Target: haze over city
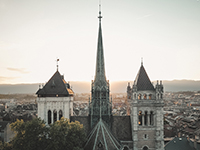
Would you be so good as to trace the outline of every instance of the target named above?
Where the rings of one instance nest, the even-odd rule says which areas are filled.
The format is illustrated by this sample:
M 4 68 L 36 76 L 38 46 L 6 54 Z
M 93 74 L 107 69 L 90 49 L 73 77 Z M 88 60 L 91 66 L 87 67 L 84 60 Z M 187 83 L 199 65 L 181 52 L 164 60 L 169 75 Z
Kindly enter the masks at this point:
M 0 84 L 39 83 L 44 83 L 51 77 L 56 70 L 56 59 L 59 58 L 59 70 L 61 74 L 64 74 L 67 81 L 90 81 L 94 79 L 96 58 L 98 27 L 98 21 L 99 1 L 89 0 L 85 1 L 75 0 L 44 1 L 22 0 L 0 0 L 0 71 Z M 108 1 L 102 0 L 101 3 L 103 40 L 106 72 L 107 79 L 111 81 L 134 81 L 140 66 L 142 57 L 146 71 L 152 80 L 172 80 L 177 79 L 200 80 L 200 70 L 197 65 L 200 64 L 200 41 L 200 2 L 197 0 L 171 0 L 163 1 L 153 0 L 149 1 L 145 0 L 112 0 Z

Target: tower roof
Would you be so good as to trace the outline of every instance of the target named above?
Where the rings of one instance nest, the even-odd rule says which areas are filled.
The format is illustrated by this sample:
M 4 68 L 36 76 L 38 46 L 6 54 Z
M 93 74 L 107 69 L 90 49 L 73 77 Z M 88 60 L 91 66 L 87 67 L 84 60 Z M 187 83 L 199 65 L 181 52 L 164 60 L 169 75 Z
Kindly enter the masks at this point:
M 103 44 L 102 36 L 101 21 L 102 16 L 101 15 L 101 11 L 99 11 L 99 24 L 98 39 L 97 51 L 96 62 L 96 70 L 94 82 L 95 84 L 98 83 L 104 83 L 105 85 L 106 81 L 105 70 L 104 59 Z
M 110 131 L 108 127 L 101 118 L 99 121 L 90 133 L 87 139 L 87 142 L 84 147 L 85 150 L 97 150 L 103 148 L 101 149 L 108 150 L 120 150 L 121 145 L 120 144 L 115 138 Z
M 38 90 L 36 94 L 39 96 L 46 97 L 54 97 L 59 96 L 57 97 L 68 96 L 73 95 L 73 92 L 69 85 L 64 79 L 64 77 L 60 74 L 58 70 L 57 70 L 51 78 L 45 85 L 43 88 Z
M 137 90 L 139 91 L 148 90 L 155 90 L 154 87 L 151 82 L 147 74 L 143 65 L 143 61 L 141 64 L 141 66 L 135 80 L 135 85 L 137 86 Z

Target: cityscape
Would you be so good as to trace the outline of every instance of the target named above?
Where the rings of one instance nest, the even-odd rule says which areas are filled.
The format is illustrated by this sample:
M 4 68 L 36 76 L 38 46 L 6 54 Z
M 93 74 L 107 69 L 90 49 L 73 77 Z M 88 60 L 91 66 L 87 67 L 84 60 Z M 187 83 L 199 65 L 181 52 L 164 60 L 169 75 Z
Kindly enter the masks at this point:
M 199 0 L 188 1 L 184 0 L 155 1 L 157 0 L 147 1 L 143 0 L 137 1 L 95 1 L 91 0 L 85 1 L 46 1 L 37 2 L 30 0 L 17 2 L 13 0 L 9 1 L 1 0 L 0 5 L 0 30 L 1 34 L 0 41 L 1 54 L 0 61 L 0 150 L 90 150 L 200 150 L 200 88 L 199 81 L 200 71 L 197 67 L 199 63 L 200 15 Z
M 183 92 L 165 92 L 164 97 L 164 104 L 165 102 L 164 111 L 164 131 L 165 143 L 169 142 L 172 138 L 181 136 L 188 137 L 194 140 L 196 135 L 197 137 L 200 133 L 200 128 L 199 130 L 200 122 L 200 91 L 187 91 Z M 19 94 L 15 95 L 16 94 L 10 95 L 1 95 L 0 103 L 1 119 L 0 123 L 4 123 L 1 121 L 11 122 L 15 121 L 18 119 L 22 119 L 26 121 L 30 120 L 37 117 L 37 107 L 36 96 L 34 95 Z M 127 93 L 112 93 L 113 104 L 112 108 L 113 108 L 112 114 L 118 116 L 124 116 L 128 115 L 127 112 L 128 103 L 127 102 Z M 75 116 L 84 116 L 88 115 L 88 104 L 90 93 L 79 93 L 74 96 L 73 112 Z M 5 126 L 1 125 L 1 132 L 5 134 Z M 1 136 L 1 140 L 5 140 L 3 136 Z M 6 141 L 7 142 L 10 140 Z

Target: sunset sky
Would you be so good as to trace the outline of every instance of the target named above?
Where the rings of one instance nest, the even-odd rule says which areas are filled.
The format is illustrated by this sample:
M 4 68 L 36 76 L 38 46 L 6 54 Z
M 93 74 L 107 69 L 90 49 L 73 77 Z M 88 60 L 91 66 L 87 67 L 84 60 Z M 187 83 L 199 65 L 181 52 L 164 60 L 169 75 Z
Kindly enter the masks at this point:
M 98 0 L 0 0 L 0 84 L 35 83 L 46 83 L 56 70 L 56 59 L 59 58 L 59 70 L 61 74 L 64 74 L 67 81 L 90 81 L 94 79 L 96 58 L 98 29 Z M 141 64 L 141 58 L 143 58 L 144 66 L 151 80 L 164 80 L 185 79 L 200 80 L 200 0 L 101 0 L 102 6 L 101 8 L 103 17 L 102 22 L 103 41 L 107 80 L 108 79 L 112 81 L 124 80 L 134 81 Z

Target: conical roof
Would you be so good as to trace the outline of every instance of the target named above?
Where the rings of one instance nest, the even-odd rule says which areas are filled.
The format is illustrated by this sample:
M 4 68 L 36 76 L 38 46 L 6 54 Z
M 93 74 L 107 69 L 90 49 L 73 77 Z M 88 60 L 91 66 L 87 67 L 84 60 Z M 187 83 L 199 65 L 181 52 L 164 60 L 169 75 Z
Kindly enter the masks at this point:
M 135 80 L 135 85 L 137 86 L 137 90 L 139 91 L 148 90 L 155 90 L 154 87 L 151 82 L 147 74 L 143 65 L 142 63 L 141 66 Z
M 100 119 L 99 121 L 90 133 L 87 139 L 87 141 L 84 147 L 84 150 L 100 150 L 98 149 L 107 150 L 120 150 L 121 146 L 120 144 L 115 138 L 112 134 L 108 127 L 100 117 Z
M 38 90 L 36 94 L 43 97 L 49 96 L 53 97 L 56 96 L 54 97 L 66 96 L 73 95 L 73 91 L 70 88 L 69 84 L 65 81 L 63 76 L 60 74 L 58 70 L 57 70 L 51 78 L 45 85 L 43 88 Z

